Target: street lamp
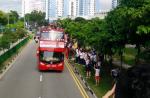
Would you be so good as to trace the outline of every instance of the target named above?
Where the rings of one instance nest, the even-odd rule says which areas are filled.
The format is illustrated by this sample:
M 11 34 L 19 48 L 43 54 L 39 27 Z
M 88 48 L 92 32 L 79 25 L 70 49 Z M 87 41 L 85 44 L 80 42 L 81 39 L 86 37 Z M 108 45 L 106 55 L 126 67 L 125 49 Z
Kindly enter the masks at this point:
M 24 30 L 26 26 L 25 14 L 24 17 Z
M 26 25 L 25 20 L 25 0 L 23 1 L 24 3 L 24 30 Z
M 9 12 L 8 15 L 8 23 L 7 24 L 9 29 L 9 21 L 10 17 L 9 16 Z
M 0 24 L 0 34 L 1 32 L 1 22 Z

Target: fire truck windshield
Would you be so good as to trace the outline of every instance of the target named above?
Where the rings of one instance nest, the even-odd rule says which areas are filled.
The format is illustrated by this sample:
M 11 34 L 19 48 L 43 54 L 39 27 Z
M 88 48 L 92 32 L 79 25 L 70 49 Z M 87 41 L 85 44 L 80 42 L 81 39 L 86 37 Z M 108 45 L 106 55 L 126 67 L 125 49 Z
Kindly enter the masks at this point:
M 64 57 L 63 53 L 59 52 L 53 52 L 45 51 L 41 51 L 40 54 L 40 61 L 44 63 L 52 64 L 61 63 L 59 62 L 63 61 Z
M 63 32 L 55 31 L 50 31 L 48 32 L 42 32 L 41 35 L 41 40 L 57 40 L 64 39 L 64 35 Z

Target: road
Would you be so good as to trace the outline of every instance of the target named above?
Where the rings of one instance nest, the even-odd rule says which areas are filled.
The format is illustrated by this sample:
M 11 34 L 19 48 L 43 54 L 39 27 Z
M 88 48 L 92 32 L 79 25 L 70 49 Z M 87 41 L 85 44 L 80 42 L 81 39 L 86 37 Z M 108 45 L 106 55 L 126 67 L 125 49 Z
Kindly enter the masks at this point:
M 16 59 L 16 60 L 12 65 L 12 66 L 6 74 L 1 78 L 0 83 L 0 98 L 83 98 L 82 94 L 81 93 L 71 75 L 69 71 L 65 65 L 65 67 L 64 71 L 62 73 L 58 72 L 40 72 L 37 70 L 36 57 L 36 45 L 34 41 L 30 41 L 28 45 L 24 48 L 20 54 Z

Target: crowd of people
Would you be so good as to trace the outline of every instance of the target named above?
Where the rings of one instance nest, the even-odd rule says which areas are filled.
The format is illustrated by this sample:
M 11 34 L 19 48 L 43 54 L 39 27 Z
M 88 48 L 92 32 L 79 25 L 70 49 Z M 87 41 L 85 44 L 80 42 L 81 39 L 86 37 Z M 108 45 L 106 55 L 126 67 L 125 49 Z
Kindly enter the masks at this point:
M 70 42 L 68 45 L 68 46 L 70 57 L 75 58 L 75 63 L 81 64 L 85 69 L 86 74 L 86 78 L 89 79 L 91 76 L 91 72 L 94 68 L 95 76 L 95 81 L 96 85 L 98 85 L 100 81 L 100 74 L 101 66 L 103 58 L 101 55 L 96 53 L 95 49 L 88 50 L 81 48 L 77 47 L 79 48 L 73 48 L 73 44 Z
M 112 70 L 112 73 L 115 75 L 111 75 L 115 77 L 115 81 L 113 86 L 112 89 L 107 92 L 102 98 L 138 98 L 149 98 L 150 94 L 150 65 L 138 65 L 140 66 L 135 66 L 125 71 L 120 70 L 118 73 L 118 70 Z M 85 67 L 86 75 L 86 77 L 87 79 L 91 77 L 91 72 L 94 68 L 95 78 L 95 83 L 97 86 L 100 82 L 101 71 L 103 59 L 103 56 L 99 54 L 98 55 L 94 49 L 88 50 L 86 50 L 82 48 L 70 49 L 72 48 L 72 44 L 70 44 L 69 47 L 71 54 L 71 55 L 74 59 L 75 56 L 75 62 L 79 64 L 80 64 Z
M 84 66 L 85 68 L 86 74 L 86 78 L 90 78 L 91 76 L 91 72 L 93 68 L 95 71 L 95 77 L 96 85 L 98 85 L 100 80 L 100 73 L 102 58 L 101 60 L 100 56 L 97 55 L 95 50 L 94 49 L 90 50 L 85 50 L 81 48 L 77 48 L 75 51 L 76 56 L 75 54 L 76 61 L 75 59 L 76 63 L 78 63 Z

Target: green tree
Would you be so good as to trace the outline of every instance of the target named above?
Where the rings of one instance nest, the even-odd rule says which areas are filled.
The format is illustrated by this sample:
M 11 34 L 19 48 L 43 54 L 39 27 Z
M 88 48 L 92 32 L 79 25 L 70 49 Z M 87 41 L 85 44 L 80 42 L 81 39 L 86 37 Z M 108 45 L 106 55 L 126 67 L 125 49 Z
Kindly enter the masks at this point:
M 34 10 L 33 12 L 32 10 L 32 12 L 25 15 L 25 19 L 28 24 L 32 25 L 32 27 L 35 27 L 33 28 L 47 24 L 47 20 L 45 20 L 45 13 L 43 12 Z
M 137 59 L 140 52 L 140 47 L 145 45 L 149 39 L 150 35 L 149 34 L 149 30 L 150 24 L 149 26 L 150 20 L 148 17 L 150 16 L 150 12 L 149 7 L 150 9 L 150 4 L 149 0 L 121 0 L 121 4 L 115 9 L 110 12 L 106 18 L 107 24 L 108 32 L 112 34 L 112 37 L 118 47 L 119 46 L 123 48 L 118 48 L 120 53 L 122 54 L 122 49 L 123 49 L 125 44 L 129 43 L 130 44 L 136 44 L 137 47 L 136 47 L 138 51 L 137 55 Z
M 150 2 L 149 0 L 120 0 L 120 6 L 124 6 L 137 8 L 141 7 Z
M 27 34 L 27 33 L 24 29 L 20 28 L 18 28 L 16 32 L 16 33 L 18 37 L 18 39 L 20 39 L 26 36 Z
M 4 12 L 0 11 L 0 24 L 2 25 L 6 25 L 7 23 L 7 16 Z
M 66 28 L 70 22 L 71 22 L 73 21 L 69 18 L 67 18 L 62 20 L 58 19 L 57 22 L 57 24 L 59 27 Z
M 81 17 L 77 17 L 76 19 L 75 17 L 75 22 L 81 22 L 79 23 L 84 22 L 87 21 L 85 19 Z
M 10 40 L 8 36 L 3 35 L 0 39 L 0 48 L 1 50 L 5 49 L 9 49 L 10 47 Z
M 9 20 L 10 24 L 13 24 L 17 22 L 19 18 L 19 16 L 17 12 L 16 11 L 12 11 L 11 9 L 10 13 L 6 13 L 9 15 Z

